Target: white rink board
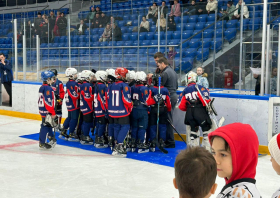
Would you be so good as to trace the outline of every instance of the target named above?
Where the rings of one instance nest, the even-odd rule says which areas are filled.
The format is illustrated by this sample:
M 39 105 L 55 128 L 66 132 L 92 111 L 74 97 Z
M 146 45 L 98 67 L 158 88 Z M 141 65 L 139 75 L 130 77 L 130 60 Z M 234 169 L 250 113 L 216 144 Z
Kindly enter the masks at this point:
M 233 98 L 215 97 L 214 105 L 218 113 L 218 118 L 224 116 L 226 120 L 224 124 L 230 124 L 228 123 L 238 122 L 250 124 L 256 131 L 259 138 L 260 145 L 268 145 L 268 141 L 269 137 L 268 131 L 272 128 L 272 120 L 270 124 L 269 118 L 269 114 L 273 114 L 273 108 L 270 107 L 272 100 L 259 100 L 243 99 Z M 0 107 L 0 109 L 4 109 L 28 113 L 38 114 L 38 92 L 40 87 L 40 83 L 30 83 L 26 84 L 17 82 L 18 83 L 13 83 L 13 107 L 8 108 L 6 107 Z M 185 112 L 181 112 L 177 107 L 174 112 L 174 124 L 176 128 L 180 133 L 185 134 L 186 130 L 184 123 Z M 67 116 L 67 112 L 65 102 L 63 104 L 63 117 L 66 118 Z

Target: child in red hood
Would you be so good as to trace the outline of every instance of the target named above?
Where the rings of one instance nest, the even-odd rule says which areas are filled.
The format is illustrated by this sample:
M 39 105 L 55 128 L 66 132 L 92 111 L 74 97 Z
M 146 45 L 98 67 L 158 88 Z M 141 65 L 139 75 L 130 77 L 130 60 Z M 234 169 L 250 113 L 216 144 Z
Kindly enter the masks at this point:
M 270 141 L 268 145 L 269 150 L 271 155 L 271 159 L 272 165 L 277 174 L 280 175 L 280 134 L 278 134 L 274 136 L 273 137 Z M 272 198 L 279 198 L 280 196 L 280 189 L 279 189 L 273 194 Z
M 258 152 L 259 142 L 256 133 L 251 126 L 247 124 L 238 123 L 234 123 L 219 128 L 209 134 L 209 140 L 212 148 L 212 152 L 217 164 L 217 173 L 219 177 L 225 178 L 226 184 L 221 191 L 217 197 L 218 198 L 238 197 L 249 198 L 253 197 L 256 198 L 261 198 L 260 194 L 257 189 L 255 183 L 256 168 L 258 160 Z

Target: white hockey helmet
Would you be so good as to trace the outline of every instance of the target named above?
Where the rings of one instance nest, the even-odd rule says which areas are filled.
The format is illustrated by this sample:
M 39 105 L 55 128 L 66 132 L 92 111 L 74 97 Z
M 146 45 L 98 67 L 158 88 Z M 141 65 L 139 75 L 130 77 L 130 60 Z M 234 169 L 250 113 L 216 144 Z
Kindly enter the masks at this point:
M 112 76 L 116 77 L 115 72 L 115 70 L 113 69 L 106 69 L 107 74 Z
M 84 80 L 91 81 L 91 77 L 95 76 L 94 75 L 94 73 L 92 71 L 88 70 L 83 70 L 81 73 L 81 78 Z
M 106 82 L 107 81 L 107 77 L 108 75 L 106 71 L 100 70 L 101 71 L 97 71 L 95 74 L 96 80 L 99 81 Z
M 143 71 L 138 71 L 140 72 L 136 72 L 136 76 L 135 80 L 137 81 L 144 82 L 146 81 L 147 77 L 146 73 Z
M 196 83 L 197 81 L 197 74 L 195 72 L 191 71 L 189 72 L 185 75 L 185 81 L 187 86 L 190 82 L 192 82 Z
M 81 72 L 77 74 L 77 80 L 79 81 L 83 81 L 82 74 Z
M 67 68 L 65 72 L 66 77 L 70 77 L 68 78 L 73 79 L 76 74 L 77 74 L 77 70 L 74 68 Z
M 133 80 L 137 79 L 136 78 L 136 74 L 135 71 L 131 70 L 128 70 L 128 73 L 126 74 L 126 78 L 128 81 Z

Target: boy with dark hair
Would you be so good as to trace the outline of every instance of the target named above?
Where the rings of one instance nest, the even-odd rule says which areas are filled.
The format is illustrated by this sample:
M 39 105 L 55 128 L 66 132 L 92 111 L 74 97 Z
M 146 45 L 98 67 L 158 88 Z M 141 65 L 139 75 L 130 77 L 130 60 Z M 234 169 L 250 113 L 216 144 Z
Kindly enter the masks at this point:
M 175 169 L 175 177 L 173 180 L 174 187 L 179 190 L 180 198 L 208 198 L 215 193 L 217 186 L 215 182 L 217 173 L 217 167 L 216 162 L 214 158 L 209 151 L 201 147 L 195 147 L 193 148 L 189 148 L 180 152 L 177 156 L 174 167 Z

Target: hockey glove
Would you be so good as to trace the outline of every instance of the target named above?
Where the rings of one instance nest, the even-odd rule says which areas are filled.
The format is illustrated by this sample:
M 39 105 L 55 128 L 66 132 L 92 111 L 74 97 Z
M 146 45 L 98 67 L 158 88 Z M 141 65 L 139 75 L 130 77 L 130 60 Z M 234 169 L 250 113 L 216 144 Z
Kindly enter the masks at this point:
M 162 94 L 158 94 L 153 97 L 156 103 L 158 103 L 161 99 L 162 101 Z

